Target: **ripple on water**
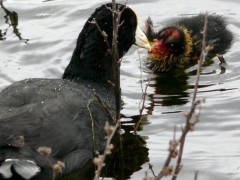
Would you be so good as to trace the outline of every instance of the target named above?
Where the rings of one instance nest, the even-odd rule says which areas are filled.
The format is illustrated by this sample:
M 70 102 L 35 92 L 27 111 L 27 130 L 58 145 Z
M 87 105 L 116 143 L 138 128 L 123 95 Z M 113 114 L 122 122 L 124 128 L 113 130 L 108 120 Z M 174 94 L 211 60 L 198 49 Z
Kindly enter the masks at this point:
M 193 175 L 196 170 L 200 170 L 199 179 L 210 180 L 215 179 L 220 180 L 239 179 L 240 131 L 240 115 L 239 111 L 240 103 L 240 60 L 240 25 L 239 20 L 240 16 L 238 0 L 226 1 L 220 0 L 204 1 L 198 0 L 194 1 L 190 0 L 153 0 L 149 1 L 132 1 L 128 2 L 138 15 L 139 26 L 143 28 L 146 17 L 151 16 L 157 27 L 161 27 L 174 17 L 189 16 L 207 11 L 222 15 L 229 21 L 228 27 L 234 34 L 234 42 L 231 48 L 224 56 L 228 64 L 223 75 L 216 58 L 203 68 L 199 89 L 198 98 L 206 98 L 206 102 L 202 106 L 200 120 L 195 129 L 187 138 L 183 159 L 184 168 L 179 179 L 193 179 Z M 18 31 L 21 35 L 22 40 L 14 34 L 13 27 L 5 24 L 4 11 L 0 10 L 0 22 L 4 22 L 0 26 L 2 33 L 6 31 L 5 40 L 0 42 L 0 55 L 1 59 L 0 74 L 0 90 L 15 81 L 31 77 L 54 78 L 60 78 L 71 56 L 79 32 L 89 15 L 98 5 L 104 2 L 100 0 L 45 1 L 39 0 L 7 0 L 3 3 L 11 11 L 18 12 Z M 122 98 L 124 102 L 122 113 L 126 116 L 123 123 L 123 128 L 128 132 L 132 132 L 133 126 L 139 118 L 139 106 L 142 96 L 142 91 L 150 79 L 146 98 L 143 121 L 137 133 L 148 148 L 148 157 L 153 165 L 155 172 L 158 172 L 166 157 L 169 140 L 173 137 L 173 128 L 177 124 L 177 137 L 181 132 L 181 126 L 186 122 L 182 112 L 189 110 L 195 82 L 197 66 L 191 67 L 182 74 L 164 75 L 153 75 L 146 67 L 140 68 L 144 63 L 140 64 L 139 59 L 144 61 L 146 57 L 146 50 L 137 50 L 134 46 L 123 59 L 121 69 Z M 144 163 L 141 169 L 132 174 L 131 179 L 142 179 L 148 167 Z M 62 90 L 59 86 L 55 90 Z

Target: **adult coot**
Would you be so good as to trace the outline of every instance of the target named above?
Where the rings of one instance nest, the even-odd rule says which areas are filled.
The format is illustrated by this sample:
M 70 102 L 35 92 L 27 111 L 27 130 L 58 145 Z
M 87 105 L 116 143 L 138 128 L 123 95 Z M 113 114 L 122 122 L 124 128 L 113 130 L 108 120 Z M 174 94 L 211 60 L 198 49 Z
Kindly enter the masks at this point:
M 205 15 L 201 14 L 196 16 L 184 18 L 179 19 L 166 26 L 157 32 L 155 32 L 153 28 L 153 24 L 150 18 L 147 19 L 145 23 L 146 27 L 146 34 L 150 42 L 152 47 L 150 51 L 147 59 L 147 63 L 149 67 L 155 71 L 164 72 L 174 69 L 187 66 L 191 64 L 195 64 L 199 59 L 201 52 L 202 38 L 202 34 L 204 23 Z M 227 29 L 226 24 L 224 18 L 218 15 L 208 15 L 207 38 L 207 46 L 208 52 L 205 59 L 210 59 L 219 54 L 225 53 L 230 46 L 233 39 L 232 33 Z
M 105 145 L 105 134 L 104 127 L 107 120 L 110 124 L 114 123 L 112 117 L 116 114 L 114 89 L 112 83 L 114 83 L 112 64 L 112 57 L 108 50 L 108 46 L 99 30 L 95 24 L 90 23 L 94 17 L 101 30 L 107 34 L 107 40 L 110 47 L 112 43 L 112 13 L 111 8 L 112 4 L 107 4 L 97 8 L 85 24 L 77 40 L 76 47 L 74 51 L 70 62 L 63 75 L 63 79 L 28 79 L 15 83 L 3 90 L 0 95 L 0 178 L 12 178 L 15 176 L 20 178 L 28 179 L 33 177 L 41 179 L 52 179 L 52 169 L 53 165 L 59 165 L 59 167 L 63 167 L 62 174 L 67 174 L 75 170 L 79 170 L 88 162 L 92 160 L 95 151 L 102 152 Z M 117 7 L 120 11 L 123 10 L 120 21 L 118 36 L 118 48 L 119 56 L 121 57 L 128 51 L 134 42 L 143 47 L 149 47 L 146 36 L 137 27 L 137 18 L 133 10 L 118 3 Z

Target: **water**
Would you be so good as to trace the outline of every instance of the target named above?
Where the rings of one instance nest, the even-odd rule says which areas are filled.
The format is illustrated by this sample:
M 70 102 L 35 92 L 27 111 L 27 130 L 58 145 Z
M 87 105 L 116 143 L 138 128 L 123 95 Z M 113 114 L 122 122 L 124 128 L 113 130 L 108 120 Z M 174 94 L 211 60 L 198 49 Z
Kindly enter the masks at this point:
M 199 171 L 199 180 L 235 180 L 240 179 L 240 115 L 239 111 L 240 103 L 240 64 L 239 59 L 240 53 L 239 49 L 240 45 L 240 5 L 238 0 L 225 1 L 221 0 L 173 0 L 129 1 L 128 5 L 132 7 L 138 15 L 140 27 L 144 26 L 145 19 L 150 16 L 157 26 L 162 26 L 171 18 L 191 15 L 206 11 L 222 15 L 228 20 L 228 27 L 234 34 L 234 42 L 231 48 L 224 56 L 228 63 L 225 73 L 221 74 L 218 60 L 214 59 L 208 66 L 204 67 L 200 81 L 200 86 L 197 98 L 206 98 L 206 102 L 202 105 L 200 121 L 196 126 L 194 131 L 187 136 L 183 157 L 183 168 L 178 179 L 187 180 L 193 179 L 194 171 Z M 167 74 L 153 75 L 138 61 L 146 59 L 146 51 L 133 47 L 124 58 L 121 69 L 121 78 L 122 92 L 124 104 L 122 114 L 126 117 L 122 119 L 125 132 L 122 136 L 123 142 L 123 155 L 125 171 L 108 167 L 109 173 L 114 172 L 115 176 L 131 179 L 142 179 L 146 171 L 151 175 L 148 169 L 147 159 L 153 165 L 153 169 L 157 174 L 166 158 L 168 143 L 173 135 L 173 128 L 177 124 L 177 138 L 186 119 L 181 113 L 190 109 L 197 66 L 193 66 L 181 74 Z M 96 7 L 107 1 L 95 0 L 91 1 L 85 0 L 80 1 L 74 0 L 70 1 L 64 0 L 55 1 L 27 0 L 4 0 L 4 5 L 6 9 L 0 8 L 0 50 L 0 59 L 1 63 L 0 70 L 0 90 L 16 81 L 31 77 L 52 78 L 60 78 L 71 56 L 78 35 L 86 20 Z M 152 75 L 147 94 L 144 111 L 144 119 L 137 132 L 137 136 L 132 133 L 133 126 L 139 118 L 139 106 L 142 96 L 141 83 L 144 89 Z M 114 165 L 119 165 L 123 161 L 116 161 Z

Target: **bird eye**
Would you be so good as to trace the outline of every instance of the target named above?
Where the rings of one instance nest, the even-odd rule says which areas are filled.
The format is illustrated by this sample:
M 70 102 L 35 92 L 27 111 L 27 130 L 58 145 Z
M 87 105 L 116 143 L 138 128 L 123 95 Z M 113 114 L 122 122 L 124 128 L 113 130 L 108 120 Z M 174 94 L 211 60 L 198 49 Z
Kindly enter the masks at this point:
M 175 47 L 177 45 L 175 43 L 171 42 L 166 42 L 166 45 L 169 47 Z

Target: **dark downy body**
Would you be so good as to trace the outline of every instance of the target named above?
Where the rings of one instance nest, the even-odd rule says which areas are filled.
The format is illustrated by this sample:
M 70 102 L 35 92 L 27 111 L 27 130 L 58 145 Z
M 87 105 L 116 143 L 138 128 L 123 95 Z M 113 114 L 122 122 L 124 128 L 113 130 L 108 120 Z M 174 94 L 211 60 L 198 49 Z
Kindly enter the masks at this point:
M 150 50 L 148 61 L 149 67 L 157 71 L 164 72 L 184 67 L 188 67 L 189 65 L 196 64 L 199 59 L 201 53 L 202 39 L 202 35 L 204 23 L 205 15 L 201 13 L 200 15 L 172 20 L 171 23 L 167 23 L 165 27 L 156 32 L 153 29 L 153 24 L 150 18 L 146 21 L 146 34 L 149 39 L 152 43 L 152 53 Z M 208 49 L 208 52 L 205 59 L 211 59 L 218 54 L 223 55 L 230 48 L 233 38 L 232 33 L 227 29 L 227 25 L 225 19 L 218 15 L 208 15 L 207 38 L 206 45 Z

